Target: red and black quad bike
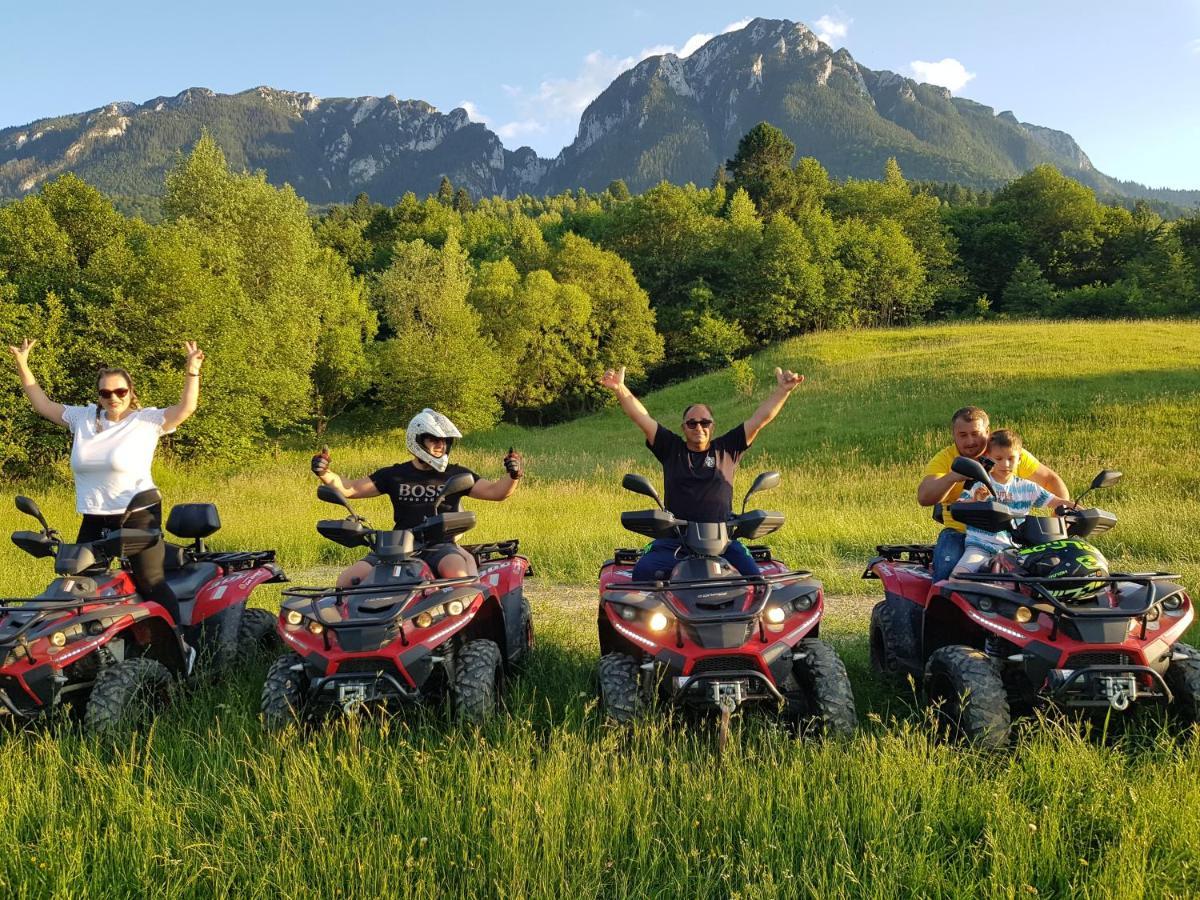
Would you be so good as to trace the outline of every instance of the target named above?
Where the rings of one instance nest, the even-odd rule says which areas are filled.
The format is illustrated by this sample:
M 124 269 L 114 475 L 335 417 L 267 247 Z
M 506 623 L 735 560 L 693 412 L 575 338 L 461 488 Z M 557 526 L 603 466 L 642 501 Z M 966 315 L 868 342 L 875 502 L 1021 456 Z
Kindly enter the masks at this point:
M 759 510 L 744 511 L 723 523 L 686 522 L 665 511 L 655 489 L 643 475 L 625 474 L 622 487 L 655 500 L 659 509 L 621 513 L 622 527 L 650 538 L 680 540 L 678 560 L 666 581 L 633 582 L 631 573 L 642 551 L 619 548 L 600 570 L 598 627 L 601 658 L 598 673 L 600 707 L 606 716 L 617 723 L 629 723 L 660 699 L 682 709 L 719 713 L 719 745 L 723 748 L 728 738 L 730 716 L 744 704 L 764 705 L 780 711 L 790 722 L 848 735 L 857 725 L 851 686 L 844 665 L 832 647 L 817 637 L 824 608 L 823 586 L 807 571 L 791 571 L 762 545 L 748 548 L 763 572 L 760 577 L 743 576 L 721 557 L 732 539 L 756 539 L 777 531 L 784 524 L 784 514 Z M 759 474 L 745 497 L 777 486 L 781 480 L 778 471 Z
M 921 680 L 941 726 L 953 736 L 994 748 L 1008 743 L 1012 716 L 1048 705 L 1096 712 L 1125 710 L 1136 701 L 1167 703 L 1189 721 L 1200 721 L 1200 652 L 1178 641 L 1194 619 L 1193 603 L 1172 573 L 1110 573 L 1104 556 L 1085 539 L 1112 529 L 1117 516 L 1100 509 L 1059 509 L 1056 517 L 1027 516 L 1018 525 L 1010 508 L 994 500 L 955 503 L 948 508 L 958 522 L 988 531 L 1010 530 L 1015 546 L 999 552 L 988 570 L 932 582 L 932 547 L 925 545 L 879 546 L 862 577 L 882 580 L 886 598 L 873 609 L 870 638 L 871 667 L 882 677 L 894 679 L 910 675 Z M 959 457 L 952 470 L 991 487 L 979 462 Z M 1122 473 L 1104 469 L 1085 492 L 1117 483 Z
M 533 644 L 532 612 L 523 592 L 524 577 L 532 572 L 528 559 L 518 554 L 518 540 L 464 546 L 478 561 L 479 576 L 439 579 L 419 556 L 420 549 L 449 541 L 476 525 L 473 511 L 436 512 L 411 530 L 376 530 L 352 510 L 337 489 L 322 484 L 317 497 L 347 507 L 348 518 L 317 522 L 320 535 L 346 547 L 369 547 L 375 563 L 371 573 L 353 588 L 308 587 L 286 590 L 277 627 L 288 651 L 270 667 L 262 692 L 261 709 L 266 727 L 276 729 L 295 723 L 314 723 L 330 711 L 352 712 L 365 705 L 389 706 L 449 699 L 459 719 L 477 724 L 486 721 L 496 710 L 504 681 L 525 659 Z M 471 490 L 473 478 L 465 473 L 450 478 L 438 503 Z
M 63 707 L 81 716 L 86 729 L 102 732 L 139 721 L 166 699 L 170 686 L 179 679 L 225 673 L 242 653 L 263 639 L 261 613 L 245 610 L 249 594 L 261 583 L 287 581 L 271 550 L 251 552 L 211 552 L 203 540 L 221 527 L 216 508 L 210 504 L 180 504 L 173 507 L 165 528 L 178 537 L 195 539 L 189 547 L 166 545 L 165 578 L 179 605 L 179 622 L 160 604 L 138 596 L 127 559 L 161 539 L 161 532 L 123 527 L 111 530 L 98 540 L 75 544 L 64 542 L 31 499 L 19 495 L 16 508 L 38 520 L 43 530 L 13 532 L 12 542 L 34 557 L 54 557 L 55 580 L 36 597 L 0 599 L 0 711 L 19 721 L 33 720 Z M 157 490 L 136 494 L 124 516 L 162 502 Z

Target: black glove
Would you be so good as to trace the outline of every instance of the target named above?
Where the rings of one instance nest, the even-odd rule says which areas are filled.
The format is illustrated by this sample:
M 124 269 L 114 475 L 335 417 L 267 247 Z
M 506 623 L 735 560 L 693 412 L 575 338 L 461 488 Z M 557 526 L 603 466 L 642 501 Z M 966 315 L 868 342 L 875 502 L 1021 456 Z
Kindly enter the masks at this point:
M 510 478 L 517 480 L 523 475 L 522 460 L 520 454 L 516 453 L 514 449 L 510 447 L 508 453 L 504 459 L 504 467 Z
M 329 469 L 330 457 L 329 447 L 324 444 L 318 454 L 314 455 L 311 460 L 311 468 L 313 473 L 319 477 L 327 473 Z

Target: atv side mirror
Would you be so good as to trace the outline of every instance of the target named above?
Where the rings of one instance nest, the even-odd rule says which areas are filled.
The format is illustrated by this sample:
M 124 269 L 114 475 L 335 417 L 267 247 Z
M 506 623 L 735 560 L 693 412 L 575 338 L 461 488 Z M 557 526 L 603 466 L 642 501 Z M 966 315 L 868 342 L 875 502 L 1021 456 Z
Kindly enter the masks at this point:
M 1100 488 L 1107 488 L 1119 482 L 1123 477 L 1121 472 L 1116 470 L 1103 469 L 1096 475 L 1088 489 L 1083 492 L 1076 500 L 1076 503 L 1093 490 Z
M 453 497 L 468 493 L 473 487 L 475 483 L 474 477 L 470 473 L 464 472 L 453 476 L 446 482 L 441 494 L 435 503 L 435 510 Z
M 646 496 L 652 499 L 660 509 L 663 507 L 660 497 L 658 493 L 650 482 L 644 476 L 633 473 L 626 473 L 623 477 L 621 484 L 623 488 L 634 493 Z
M 162 498 L 160 493 L 157 488 L 151 488 L 139 492 L 132 497 L 123 515 L 123 520 L 128 519 L 132 514 L 146 510 L 162 502 Z
M 769 471 L 758 474 L 744 498 L 741 512 L 745 512 L 746 505 L 750 496 L 758 492 L 777 488 L 781 482 L 781 474 L 777 471 Z
M 37 519 L 42 526 L 44 530 L 49 531 L 49 526 L 38 506 L 32 499 L 22 495 L 18 495 L 15 499 L 16 508 L 20 511 Z
M 955 458 L 950 469 L 957 474 L 962 475 L 968 479 L 982 483 L 988 488 L 989 492 L 995 495 L 995 491 L 992 487 L 989 476 L 981 463 L 977 460 L 960 456 Z
M 331 485 L 325 484 L 320 484 L 317 489 L 317 498 L 325 502 L 342 506 L 350 510 L 349 504 L 341 491 Z

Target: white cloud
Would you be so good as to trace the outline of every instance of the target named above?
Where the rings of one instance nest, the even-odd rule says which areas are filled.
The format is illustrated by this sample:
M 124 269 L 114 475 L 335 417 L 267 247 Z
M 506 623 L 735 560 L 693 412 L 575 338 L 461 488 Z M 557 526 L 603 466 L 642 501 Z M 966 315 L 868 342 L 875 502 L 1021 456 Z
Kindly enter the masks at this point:
M 490 118 L 481 112 L 475 104 L 469 100 L 463 100 L 458 105 L 466 111 L 471 122 L 481 123 L 487 125 L 490 123 Z
M 842 41 L 847 35 L 849 26 L 853 20 L 842 20 L 836 19 L 826 13 L 815 21 L 816 35 L 820 41 L 832 45 L 834 40 Z
M 1193 54 L 1200 55 L 1200 38 L 1191 40 L 1188 45 L 1190 50 Z
M 969 72 L 961 62 L 953 58 L 945 58 L 937 62 L 930 62 L 917 60 L 910 63 L 909 68 L 918 80 L 947 88 L 952 92 L 958 92 L 970 81 L 976 77 L 975 73 Z
M 753 20 L 748 17 L 729 24 L 723 28 L 721 33 L 723 34 L 742 29 L 748 25 Z
M 503 140 L 509 141 L 530 135 L 541 134 L 547 130 L 545 125 L 535 120 L 528 119 L 509 122 L 497 127 L 494 132 Z

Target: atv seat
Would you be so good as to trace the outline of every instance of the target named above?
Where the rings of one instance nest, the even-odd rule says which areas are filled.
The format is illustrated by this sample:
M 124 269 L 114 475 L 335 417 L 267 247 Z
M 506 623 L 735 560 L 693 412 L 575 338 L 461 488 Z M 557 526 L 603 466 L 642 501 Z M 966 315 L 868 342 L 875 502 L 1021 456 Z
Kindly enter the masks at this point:
M 193 599 L 199 590 L 207 583 L 221 574 L 221 569 L 217 564 L 209 562 L 199 562 L 165 573 L 165 580 L 177 600 L 181 602 Z

